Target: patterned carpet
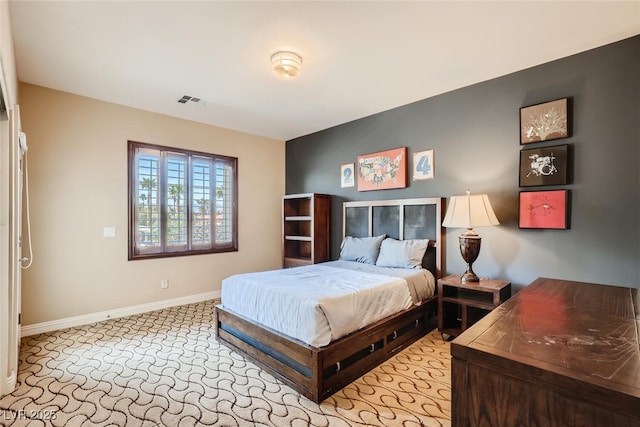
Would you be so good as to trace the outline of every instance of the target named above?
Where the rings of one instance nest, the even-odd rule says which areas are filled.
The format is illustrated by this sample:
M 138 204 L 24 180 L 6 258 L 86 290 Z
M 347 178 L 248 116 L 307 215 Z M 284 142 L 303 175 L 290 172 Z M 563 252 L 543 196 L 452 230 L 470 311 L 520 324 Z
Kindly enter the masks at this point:
M 450 426 L 450 368 L 449 345 L 435 331 L 318 405 L 308 400 L 216 341 L 214 331 L 214 301 L 207 301 L 24 338 L 20 352 L 19 385 L 15 392 L 0 399 L 0 425 L 13 426 L 365 426 Z

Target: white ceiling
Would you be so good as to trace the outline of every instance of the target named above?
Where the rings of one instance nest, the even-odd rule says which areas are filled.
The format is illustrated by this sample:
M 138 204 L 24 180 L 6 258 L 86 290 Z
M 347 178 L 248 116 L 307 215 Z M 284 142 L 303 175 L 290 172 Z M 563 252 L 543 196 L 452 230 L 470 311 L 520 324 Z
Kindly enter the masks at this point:
M 459 88 L 640 34 L 640 1 L 557 1 L 553 2 L 531 1 L 490 2 L 486 1 L 342 1 L 338 2 L 262 1 L 32 1 L 13 0 L 10 4 L 19 80 L 106 101 L 281 140 L 287 140 Z M 271 73 L 270 54 L 283 49 L 293 50 L 303 56 L 303 69 L 297 80 L 281 81 Z M 176 102 L 185 94 L 208 100 L 206 107 Z

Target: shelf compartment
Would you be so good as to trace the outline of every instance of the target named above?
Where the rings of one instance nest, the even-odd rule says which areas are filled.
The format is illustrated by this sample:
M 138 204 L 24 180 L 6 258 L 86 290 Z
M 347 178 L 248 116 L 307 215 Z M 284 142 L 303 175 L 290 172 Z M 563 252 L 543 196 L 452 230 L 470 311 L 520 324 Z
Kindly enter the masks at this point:
M 284 203 L 284 216 L 285 218 L 293 216 L 294 217 L 300 216 L 311 217 L 313 213 L 312 210 L 312 199 L 307 197 L 301 198 L 285 198 Z
M 462 317 L 461 306 L 455 303 L 451 302 L 447 302 L 443 300 L 443 311 L 447 315 L 443 317 L 443 321 L 442 328 L 447 330 L 460 331 L 462 327 Z
M 293 258 L 285 257 L 284 260 L 284 268 L 298 267 L 301 266 L 309 265 L 313 264 L 311 260 L 309 259 Z
M 308 259 L 309 261 L 312 257 L 312 240 L 304 240 L 288 239 L 287 237 L 287 243 L 284 248 L 284 257 L 287 258 Z
M 287 238 L 290 236 L 303 236 L 311 239 L 312 225 L 312 221 L 301 221 L 297 220 L 291 221 L 288 220 L 284 222 L 284 230 L 283 230 L 285 238 Z
M 463 302 L 469 305 L 475 305 L 482 308 L 487 307 L 491 310 L 494 306 L 494 297 L 492 292 L 479 289 L 475 290 L 466 288 L 459 288 L 451 286 L 444 286 L 442 296 L 443 300 L 448 300 L 452 302 Z

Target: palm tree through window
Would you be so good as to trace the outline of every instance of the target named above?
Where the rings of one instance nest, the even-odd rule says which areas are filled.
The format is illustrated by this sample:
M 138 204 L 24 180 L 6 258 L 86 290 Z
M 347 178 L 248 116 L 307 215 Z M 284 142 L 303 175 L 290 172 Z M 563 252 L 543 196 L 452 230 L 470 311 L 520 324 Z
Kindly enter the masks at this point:
M 235 251 L 237 247 L 237 162 L 236 158 L 129 141 L 129 259 Z

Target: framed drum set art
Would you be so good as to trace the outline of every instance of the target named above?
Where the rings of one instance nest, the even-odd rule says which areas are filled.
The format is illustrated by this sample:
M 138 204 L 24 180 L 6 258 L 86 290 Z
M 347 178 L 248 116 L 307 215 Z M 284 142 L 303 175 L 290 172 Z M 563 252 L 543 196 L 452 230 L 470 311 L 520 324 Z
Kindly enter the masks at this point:
M 546 142 L 571 137 L 571 98 L 564 98 L 556 100 L 520 108 L 520 144 L 527 147 L 520 150 L 519 187 L 562 186 L 569 184 L 571 179 L 570 156 L 572 147 L 568 144 L 558 145 L 545 144 Z M 535 189 L 530 189 L 519 193 L 519 227 L 525 229 L 568 229 L 570 216 L 570 189 Z

